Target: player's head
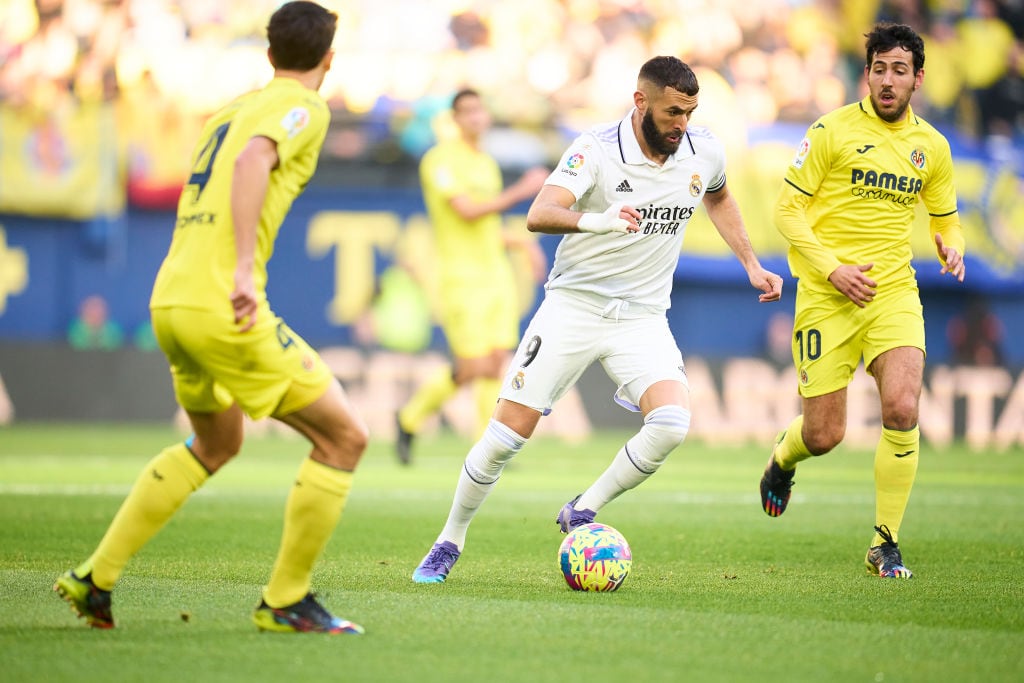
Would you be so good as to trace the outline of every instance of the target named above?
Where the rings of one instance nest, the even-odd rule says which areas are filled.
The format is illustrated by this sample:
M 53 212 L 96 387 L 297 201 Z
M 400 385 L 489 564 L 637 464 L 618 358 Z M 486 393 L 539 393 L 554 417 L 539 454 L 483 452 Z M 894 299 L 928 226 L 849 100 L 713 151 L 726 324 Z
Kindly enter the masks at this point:
M 267 34 L 269 45 L 268 54 L 274 69 L 301 72 L 308 72 L 325 64 L 325 59 L 330 55 L 337 24 L 337 15 L 315 3 L 302 0 L 298 0 L 284 4 L 272 14 L 267 27 Z
M 906 25 L 883 22 L 876 25 L 870 34 L 866 35 L 866 56 L 865 73 L 869 89 L 871 103 L 876 113 L 881 119 L 891 122 L 901 120 L 904 116 L 913 93 L 922 84 L 925 56 L 923 39 L 912 29 Z
M 466 138 L 475 139 L 482 135 L 491 125 L 491 117 L 480 95 L 475 89 L 465 88 L 458 91 L 453 97 L 451 107 L 453 120 Z
M 697 95 L 699 88 L 696 76 L 687 64 L 673 56 L 658 56 L 647 61 L 640 70 L 634 100 L 635 105 L 641 117 L 641 130 L 646 143 L 654 154 L 667 155 L 674 154 L 681 142 L 690 117 L 697 106 Z

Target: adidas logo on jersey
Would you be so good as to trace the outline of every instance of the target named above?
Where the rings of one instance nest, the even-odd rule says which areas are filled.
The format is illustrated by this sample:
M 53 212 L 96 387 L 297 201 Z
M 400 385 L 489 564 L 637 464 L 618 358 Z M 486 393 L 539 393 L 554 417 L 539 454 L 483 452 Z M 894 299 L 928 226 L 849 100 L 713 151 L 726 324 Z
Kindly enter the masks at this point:
M 624 179 L 615 189 L 616 192 L 634 192 L 628 181 Z

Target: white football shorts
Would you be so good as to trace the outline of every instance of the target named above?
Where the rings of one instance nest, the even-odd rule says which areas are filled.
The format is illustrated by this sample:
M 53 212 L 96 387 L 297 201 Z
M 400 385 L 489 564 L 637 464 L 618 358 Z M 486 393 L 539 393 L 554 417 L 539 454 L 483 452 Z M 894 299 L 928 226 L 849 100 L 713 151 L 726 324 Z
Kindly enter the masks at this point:
M 568 391 L 593 362 L 600 361 L 607 375 L 618 385 L 614 400 L 627 409 L 638 413 L 640 398 L 652 384 L 665 380 L 677 381 L 688 387 L 682 355 L 670 330 L 664 310 L 632 305 L 625 300 L 603 298 L 577 292 L 555 289 L 547 292 L 544 300 L 529 324 L 506 374 L 500 397 L 548 414 L 552 405 Z

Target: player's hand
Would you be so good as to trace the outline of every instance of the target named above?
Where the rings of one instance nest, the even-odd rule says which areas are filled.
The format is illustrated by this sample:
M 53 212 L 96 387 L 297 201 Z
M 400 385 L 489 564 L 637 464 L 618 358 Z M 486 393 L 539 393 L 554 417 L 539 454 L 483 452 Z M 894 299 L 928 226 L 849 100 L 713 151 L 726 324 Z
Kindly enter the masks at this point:
M 635 208 L 627 206 L 621 203 L 615 203 L 602 213 L 585 213 L 581 215 L 577 223 L 577 227 L 580 232 L 596 234 L 605 234 L 613 232 L 626 233 L 635 233 L 639 231 L 638 221 L 641 217 L 639 213 Z
M 759 302 L 773 302 L 781 299 L 783 284 L 783 278 L 777 274 L 761 268 L 749 276 L 750 281 L 753 286 L 763 292 L 759 297 Z
M 940 274 L 949 274 L 957 278 L 959 282 L 963 282 L 965 277 L 965 264 L 963 260 L 963 256 L 953 247 L 948 247 L 944 245 L 941 234 L 935 233 L 935 240 L 938 255 L 943 264 Z
M 873 268 L 873 263 L 861 265 L 842 265 L 835 269 L 828 277 L 829 281 L 839 292 L 843 294 L 859 307 L 863 308 L 872 301 L 875 295 L 877 283 L 865 274 Z
M 230 297 L 231 302 L 234 312 L 234 322 L 240 325 L 239 332 L 246 332 L 256 324 L 258 303 L 251 273 L 235 273 L 235 288 Z

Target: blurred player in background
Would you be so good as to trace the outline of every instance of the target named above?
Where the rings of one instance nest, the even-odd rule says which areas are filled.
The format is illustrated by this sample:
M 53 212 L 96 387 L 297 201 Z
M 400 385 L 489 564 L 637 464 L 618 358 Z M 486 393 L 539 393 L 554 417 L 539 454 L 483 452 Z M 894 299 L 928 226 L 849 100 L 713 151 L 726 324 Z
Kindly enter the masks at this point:
M 615 398 L 620 405 L 643 414 L 643 427 L 619 450 L 608 469 L 584 492 L 564 505 L 555 519 L 563 533 L 594 520 L 596 513 L 619 495 L 648 479 L 686 437 L 690 423 L 690 397 L 682 356 L 670 330 L 666 314 L 685 229 L 691 215 L 703 205 L 720 234 L 742 264 L 762 303 L 780 299 L 783 279 L 763 268 L 751 247 L 737 203 L 726 186 L 724 146 L 706 129 L 688 126 L 698 102 L 698 82 L 691 68 L 674 57 L 655 57 L 642 66 L 633 98 L 634 107 L 624 119 L 599 126 L 575 139 L 529 209 L 527 220 L 530 231 L 563 235 L 547 282 L 545 299 L 531 321 L 505 377 L 496 409 L 483 437 L 470 449 L 461 472 L 449 516 L 436 542 L 412 575 L 415 583 L 443 583 L 463 550 L 469 524 L 507 465 L 531 437 L 542 416 L 571 388 L 590 364 L 598 360 L 618 387 Z
M 496 160 L 481 147 L 492 120 L 478 92 L 465 88 L 454 95 L 450 111 L 459 135 L 440 142 L 425 153 L 420 165 L 421 184 L 428 215 L 432 225 L 440 280 L 441 323 L 453 360 L 420 386 L 396 416 L 396 455 L 403 464 L 410 463 L 413 439 L 424 423 L 463 385 L 472 382 L 480 430 L 482 434 L 497 399 L 501 376 L 518 341 L 521 310 L 507 249 L 528 248 L 539 281 L 546 266 L 540 246 L 526 235 L 517 238 L 503 231 L 501 213 L 538 193 L 550 171 L 542 168 L 529 169 L 518 181 L 504 189 L 501 171 Z
M 310 591 L 312 569 L 336 526 L 350 491 L 353 472 L 367 444 L 367 429 L 319 355 L 272 312 L 266 297 L 267 263 L 284 216 L 314 172 L 329 122 L 328 105 L 317 92 L 332 61 L 337 15 L 312 2 L 288 2 L 273 13 L 268 24 L 269 56 L 275 78 L 261 90 L 242 96 L 209 118 L 193 158 L 192 173 L 181 195 L 172 245 L 158 273 L 150 301 L 154 333 L 170 364 L 176 398 L 188 414 L 194 433 L 184 442 L 168 447 L 146 465 L 91 558 L 58 578 L 54 588 L 92 627 L 113 628 L 110 593 L 129 560 L 159 531 L 196 489 L 240 451 L 243 438 L 243 412 L 254 419 L 272 416 L 296 429 L 312 443 L 312 454 L 301 465 L 286 504 L 283 535 L 274 568 L 252 619 L 261 630 L 292 632 L 362 633 L 361 626 L 329 614 Z
M 908 26 L 880 23 L 867 35 L 865 74 L 870 92 L 863 100 L 828 113 L 811 126 L 787 172 L 775 209 L 776 226 L 790 243 L 789 262 L 798 285 L 795 308 L 793 355 L 804 409 L 778 437 L 760 484 L 762 507 L 769 516 L 780 516 L 787 507 L 797 463 L 829 452 L 841 442 L 846 430 L 847 388 L 861 359 L 876 382 L 880 396 L 882 428 L 874 459 L 876 500 L 874 535 L 865 560 L 870 571 L 883 577 L 911 578 L 898 546 L 898 534 L 917 471 L 920 445 L 918 411 L 925 357 L 925 330 L 915 273 L 911 265 L 911 229 L 918 200 L 926 206 L 942 272 L 964 281 L 964 242 L 958 216 L 950 148 L 945 138 L 913 112 L 909 101 L 924 79 L 924 43 Z

